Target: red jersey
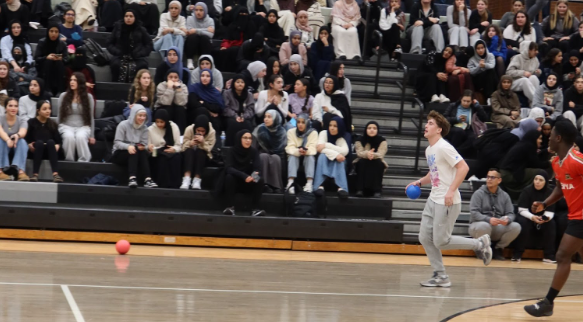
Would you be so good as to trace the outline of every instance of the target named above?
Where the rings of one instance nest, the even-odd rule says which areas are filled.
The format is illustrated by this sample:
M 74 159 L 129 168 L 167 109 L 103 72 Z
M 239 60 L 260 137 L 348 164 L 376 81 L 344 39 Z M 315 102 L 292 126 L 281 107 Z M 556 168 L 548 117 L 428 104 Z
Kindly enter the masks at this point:
M 552 165 L 556 178 L 560 182 L 563 194 L 566 200 L 568 206 L 569 212 L 568 216 L 569 220 L 583 220 L 583 154 L 572 149 L 571 148 L 564 160 L 561 162 L 558 156 L 552 157 Z

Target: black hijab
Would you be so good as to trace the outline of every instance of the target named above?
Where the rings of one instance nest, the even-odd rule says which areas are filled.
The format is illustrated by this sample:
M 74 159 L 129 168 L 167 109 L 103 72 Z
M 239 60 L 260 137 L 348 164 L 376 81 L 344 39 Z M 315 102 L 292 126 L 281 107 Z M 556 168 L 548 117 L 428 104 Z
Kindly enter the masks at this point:
M 193 132 L 196 133 L 196 128 L 204 128 L 205 130 L 205 138 L 208 134 L 209 135 L 210 130 L 209 123 L 210 122 L 207 116 L 203 114 L 200 115 L 196 117 L 193 129 Z
M 333 80 L 334 86 L 333 84 L 333 88 L 330 94 L 324 89 L 324 94 L 331 97 L 336 91 L 340 89 L 339 83 L 339 79 L 335 76 L 333 75 L 329 75 L 325 77 L 325 80 L 329 78 Z
M 321 26 L 319 30 L 317 39 L 316 44 L 318 53 L 321 57 L 324 46 L 325 47 L 323 43 L 320 38 L 319 34 L 322 30 L 326 30 L 328 33 L 328 42 L 329 46 L 333 46 L 333 36 L 332 36 L 330 28 L 327 26 Z
M 474 47 L 475 48 L 477 48 L 478 45 L 481 44 L 483 45 L 485 50 L 483 55 L 476 54 L 478 53 L 474 49 L 475 53 L 475 55 L 479 56 L 482 59 L 486 59 L 488 54 L 488 47 L 484 40 L 481 40 L 481 39 L 475 42 Z
M 87 67 L 87 60 L 86 49 L 82 46 L 77 48 L 76 49 L 75 54 L 71 64 L 71 68 L 76 71 L 80 71 L 85 68 Z
M 254 30 L 249 27 L 251 23 L 248 9 L 245 7 L 239 7 L 235 14 L 233 22 L 228 26 L 227 39 L 230 40 L 240 40 L 242 35 L 244 40 L 251 39 L 253 35 L 248 34 Z M 244 13 L 247 15 L 240 15 Z M 243 33 L 243 35 L 240 34 Z
M 537 201 L 541 202 L 545 200 L 552 192 L 548 185 L 549 176 L 545 170 L 539 169 L 536 176 L 541 176 L 545 179 L 545 183 L 544 187 L 540 190 L 538 190 L 534 187 L 534 183 L 525 188 L 520 195 L 518 202 L 518 207 L 523 208 L 527 208 L 530 212 L 533 202 Z M 540 212 L 534 215 L 540 216 L 546 211 L 554 212 L 554 205 L 548 207 L 544 210 Z
M 336 122 L 338 131 L 336 135 L 331 135 L 329 131 L 329 123 L 327 128 L 325 129 L 327 132 L 328 143 L 330 143 L 334 145 L 336 145 L 336 141 L 340 138 L 344 138 L 347 144 L 350 145 L 350 140 L 348 139 L 348 135 L 346 132 L 346 127 L 343 118 L 342 118 L 338 116 L 334 116 L 330 121 L 330 124 L 333 120 L 334 121 Z
M 279 38 L 283 32 L 283 30 L 279 25 L 277 19 L 274 23 L 270 23 L 268 19 L 269 15 L 273 13 L 278 19 L 278 13 L 276 10 L 272 9 L 267 12 L 267 13 L 263 29 L 263 33 L 264 38 Z
M 242 145 L 242 136 L 248 133 L 251 134 L 251 131 L 247 130 L 248 129 L 244 129 L 236 133 L 235 138 L 234 146 L 231 153 L 233 162 L 232 166 L 236 169 L 244 169 L 248 168 L 255 155 L 255 150 L 252 146 L 248 148 L 244 148 Z
M 335 60 L 337 61 L 333 61 L 330 66 L 330 70 L 329 74 L 338 78 L 338 88 L 336 89 L 343 89 L 344 87 L 344 85 L 345 77 L 338 77 L 338 72 L 340 68 L 343 63 L 343 61 Z
M 364 129 L 364 133 L 362 137 L 360 139 L 361 144 L 363 148 L 368 144 L 370 144 L 371 149 L 374 149 L 376 153 L 377 152 L 379 147 L 382 142 L 385 142 L 385 138 L 379 135 L 380 129 L 379 125 L 376 121 L 371 121 L 366 124 L 366 125 Z M 373 137 L 368 136 L 367 131 L 368 126 L 372 124 L 376 126 L 377 128 L 377 135 Z
M 8 27 L 8 30 L 9 34 L 13 41 L 13 47 L 17 46 L 18 44 L 22 49 L 22 54 L 24 58 L 25 62 L 26 60 L 27 54 L 25 46 L 26 42 L 26 39 L 23 34 L 24 31 L 22 27 L 22 23 L 18 20 L 14 20 L 12 21 L 11 21 Z M 15 36 L 12 31 L 12 26 L 17 23 L 21 26 L 21 31 L 19 36 Z
M 33 101 L 38 102 L 39 100 L 43 100 L 47 99 L 47 95 L 45 93 L 45 83 L 43 79 L 36 77 L 32 80 L 37 82 L 39 86 L 39 94 L 40 95 L 36 96 L 31 93 L 29 93 L 28 97 Z
M 268 81 L 271 75 L 273 75 L 273 67 L 275 63 L 275 62 L 279 62 L 278 58 L 274 56 L 270 56 L 266 63 L 267 69 L 266 75 L 264 78 L 264 83 L 268 83 Z M 280 71 L 278 75 L 281 75 L 281 63 L 280 66 Z
M 559 80 L 559 76 L 554 72 L 552 72 L 548 74 L 545 80 L 545 83 L 544 83 L 548 90 L 554 90 L 558 88 L 560 84 Z M 547 82 L 549 76 L 551 76 L 551 75 L 555 76 L 556 80 L 556 82 L 554 86 L 552 87 L 549 86 Z
M 60 41 L 59 37 L 55 40 L 54 41 L 50 39 L 49 34 L 50 29 L 55 28 L 59 31 L 59 26 L 58 24 L 54 22 L 50 22 L 47 28 L 46 29 L 46 33 L 45 44 L 43 48 L 43 56 L 46 56 L 52 53 L 56 53 L 58 45 L 59 45 Z
M 164 139 L 165 141 L 167 146 L 174 146 L 175 144 L 171 125 L 170 124 L 170 118 L 168 112 L 164 109 L 158 109 L 155 113 L 154 120 L 158 120 L 159 119 L 164 121 L 165 123 L 164 131 L 165 129 Z
M 242 115 L 244 114 L 246 101 L 249 93 L 247 85 L 244 76 L 240 74 L 238 74 L 233 78 L 231 88 L 232 86 L 232 92 L 233 96 L 238 103 L 239 105 L 237 114 Z M 245 85 L 241 93 L 241 95 L 238 95 L 234 87 L 235 82 L 240 79 L 245 83 Z

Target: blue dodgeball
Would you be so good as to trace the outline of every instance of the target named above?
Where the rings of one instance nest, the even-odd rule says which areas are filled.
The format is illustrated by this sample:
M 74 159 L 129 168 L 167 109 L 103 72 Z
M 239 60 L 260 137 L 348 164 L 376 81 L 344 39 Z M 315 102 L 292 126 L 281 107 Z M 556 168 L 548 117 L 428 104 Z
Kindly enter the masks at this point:
M 406 193 L 409 198 L 415 200 L 413 199 L 418 199 L 421 195 L 421 188 L 415 185 L 411 185 L 406 189 Z

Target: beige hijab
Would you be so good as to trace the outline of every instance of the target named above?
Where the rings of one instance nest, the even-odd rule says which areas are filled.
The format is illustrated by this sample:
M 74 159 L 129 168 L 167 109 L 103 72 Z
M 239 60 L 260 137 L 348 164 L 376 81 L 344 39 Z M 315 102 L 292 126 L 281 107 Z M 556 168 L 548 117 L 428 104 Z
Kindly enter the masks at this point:
M 360 10 L 355 0 L 339 0 L 335 2 L 331 15 L 332 16 L 347 22 L 355 21 L 361 18 Z
M 12 3 L 10 4 L 7 3 L 7 6 L 10 11 L 16 11 L 20 8 L 21 4 L 20 0 L 12 0 Z

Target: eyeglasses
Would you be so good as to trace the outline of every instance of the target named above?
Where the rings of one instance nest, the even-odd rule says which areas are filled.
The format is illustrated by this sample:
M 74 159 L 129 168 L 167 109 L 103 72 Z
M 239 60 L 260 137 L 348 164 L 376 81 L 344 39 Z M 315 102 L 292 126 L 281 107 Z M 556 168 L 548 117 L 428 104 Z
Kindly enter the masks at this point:
M 500 179 L 500 177 L 492 176 L 487 176 L 486 179 L 489 180 L 493 180 Z

